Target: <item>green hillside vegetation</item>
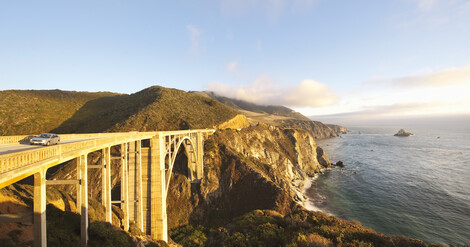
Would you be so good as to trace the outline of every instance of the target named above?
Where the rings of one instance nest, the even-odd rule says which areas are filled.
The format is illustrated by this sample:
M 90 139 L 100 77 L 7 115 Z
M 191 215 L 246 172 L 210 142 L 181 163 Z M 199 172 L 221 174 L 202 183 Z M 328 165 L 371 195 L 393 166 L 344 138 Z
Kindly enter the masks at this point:
M 0 91 L 0 135 L 8 135 L 37 134 L 43 132 L 47 132 L 55 128 L 68 119 L 87 102 L 99 98 L 112 96 L 118 94 L 106 92 L 93 93 L 55 90 L 9 90 L 5 91 Z
M 424 247 L 429 246 L 421 240 L 398 236 L 390 236 L 379 233 L 363 226 L 359 222 L 342 220 L 335 217 L 332 217 L 320 212 L 314 212 L 303 210 L 295 211 L 284 216 L 272 210 L 255 210 L 237 218 L 232 224 L 225 227 L 214 228 L 197 225 L 188 225 L 173 229 L 170 233 L 172 239 L 183 246 L 222 246 L 226 247 L 245 246 L 287 246 L 291 247 L 324 246 L 391 246 Z
M 0 135 L 11 135 L 34 134 L 45 132 L 68 133 L 85 133 L 131 131 L 144 131 L 212 128 L 231 119 L 237 115 L 237 111 L 212 99 L 188 93 L 184 91 L 154 86 L 130 95 L 105 92 L 96 93 L 63 91 L 59 90 L 14 90 L 0 91 Z
M 236 111 L 214 100 L 188 93 L 184 91 L 175 89 L 171 89 L 158 86 L 154 86 L 130 95 L 121 95 L 105 97 L 90 101 L 74 114 L 75 115 L 53 131 L 60 133 L 112 132 L 129 131 L 181 130 L 182 129 L 193 129 L 210 128 L 229 120 L 237 115 Z

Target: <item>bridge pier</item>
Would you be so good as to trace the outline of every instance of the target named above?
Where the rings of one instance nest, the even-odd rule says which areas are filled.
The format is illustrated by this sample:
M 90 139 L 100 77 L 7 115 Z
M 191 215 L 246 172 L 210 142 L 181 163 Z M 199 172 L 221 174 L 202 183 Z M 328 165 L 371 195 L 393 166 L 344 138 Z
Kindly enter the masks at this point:
M 127 231 L 129 230 L 129 186 L 128 165 L 128 156 L 127 143 L 123 143 L 122 145 L 121 143 L 121 156 L 122 160 L 121 165 L 121 208 L 123 212 L 123 222 L 124 230 Z
M 136 141 L 137 148 L 136 153 L 137 151 L 136 164 L 136 195 L 137 203 L 135 206 L 138 208 L 134 211 L 136 212 L 135 219 L 136 223 L 140 230 L 144 232 L 143 223 L 143 200 L 142 196 L 143 194 L 142 182 L 143 178 L 142 167 L 142 149 L 141 151 L 142 145 L 141 140 Z
M 151 220 L 150 225 L 151 231 L 150 233 L 153 238 L 168 241 L 167 230 L 166 196 L 165 179 L 165 156 L 166 154 L 164 137 L 159 133 L 150 140 L 151 166 L 150 191 L 151 189 Z
M 79 187 L 80 193 L 80 203 L 78 207 L 80 207 L 81 215 L 81 245 L 86 247 L 88 240 L 88 180 L 87 154 L 81 155 L 78 159 L 78 164 L 79 168 L 78 172 L 80 181 Z
M 34 220 L 34 246 L 39 247 L 44 247 L 47 245 L 46 222 L 46 179 L 45 175 L 46 173 L 46 169 L 41 169 L 40 171 L 34 174 L 34 200 L 33 204 Z
M 102 204 L 104 205 L 105 209 L 105 218 L 106 222 L 112 223 L 112 214 L 111 191 L 111 152 L 110 147 L 105 147 L 107 148 L 102 149 L 102 155 L 103 155 L 102 159 L 104 167 L 102 169 Z
M 141 141 L 129 142 L 128 147 L 128 163 L 129 203 L 129 217 L 130 221 L 134 221 L 137 227 L 144 232 L 143 224 L 142 205 L 142 166 Z
M 196 164 L 196 178 L 199 183 L 201 179 L 202 179 L 204 174 L 203 167 L 204 146 L 203 142 L 204 140 L 203 134 L 202 132 L 198 132 L 196 138 L 195 146 L 194 148 L 196 151 L 196 157 L 197 155 Z

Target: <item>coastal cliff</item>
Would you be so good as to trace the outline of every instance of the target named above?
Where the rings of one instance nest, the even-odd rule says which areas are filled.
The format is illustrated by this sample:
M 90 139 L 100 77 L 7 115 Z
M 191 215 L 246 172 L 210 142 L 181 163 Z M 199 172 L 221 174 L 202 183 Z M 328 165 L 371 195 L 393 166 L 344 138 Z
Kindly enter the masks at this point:
M 341 134 L 347 134 L 348 130 L 348 129 L 342 126 L 333 124 L 325 124 L 329 127 L 335 131 L 336 133 Z
M 321 122 L 308 120 L 309 121 L 290 119 L 287 120 L 280 120 L 276 121 L 280 127 L 285 128 L 293 128 L 302 129 L 308 131 L 312 134 L 315 139 L 321 139 L 337 137 L 341 132 L 339 131 L 339 127 L 346 129 L 344 127 L 338 126 L 338 128 L 331 128 L 330 126 L 326 125 Z
M 352 246 L 356 245 L 371 246 L 427 246 L 422 241 L 401 237 L 392 237 L 381 234 L 362 226 L 357 222 L 346 221 L 317 212 L 306 211 L 302 206 L 306 198 L 302 193 L 309 178 L 331 165 L 323 150 L 316 144 L 315 139 L 337 136 L 343 129 L 304 119 L 297 113 L 287 108 L 269 106 L 261 109 L 266 112 L 249 113 L 245 110 L 236 110 L 213 99 L 187 93 L 180 90 L 152 87 L 130 95 L 108 95 L 91 99 L 84 99 L 76 108 L 70 109 L 69 119 L 60 119 L 60 124 L 44 126 L 40 129 L 54 128 L 63 132 L 140 131 L 219 127 L 217 131 L 204 142 L 204 175 L 200 183 L 190 183 L 188 179 L 187 159 L 184 150 L 179 150 L 171 176 L 167 202 L 168 225 L 172 239 L 184 246 Z M 68 246 L 72 245 L 79 240 L 79 215 L 74 214 L 76 188 L 72 186 L 58 186 L 48 191 L 48 240 Z M 126 242 L 125 246 L 155 246 L 155 242 L 140 233 L 131 226 L 130 234 L 102 224 L 104 220 L 103 207 L 95 198 L 100 198 L 101 173 L 88 174 L 90 200 L 90 242 L 100 247 L 104 242 L 115 245 L 115 234 L 120 234 L 119 239 Z M 26 179 L 15 185 L 11 185 L 0 190 L 0 206 L 1 212 L 14 213 L 32 209 L 32 179 Z M 14 246 L 30 243 L 32 236 L 23 224 L 12 223 L 1 230 L 0 238 Z M 76 162 L 71 161 L 48 170 L 48 179 L 75 179 Z M 120 164 L 116 159 L 112 166 L 116 168 L 112 173 L 113 198 L 120 198 Z M 116 227 L 121 227 L 122 211 L 113 205 L 113 222 Z M 101 164 L 99 151 L 88 155 L 88 165 Z M 25 124 L 21 122 L 7 133 L 15 134 Z M 119 146 L 110 150 L 115 156 L 120 154 Z M 251 110 L 259 109 L 257 105 L 249 105 Z M 11 119 L 11 112 L 3 111 Z M 136 241 L 136 236 L 145 239 Z
M 317 146 L 312 135 L 306 130 L 285 129 L 261 123 L 255 126 L 239 130 L 218 130 L 205 144 L 204 167 L 204 177 L 200 184 L 190 184 L 185 176 L 178 172 L 174 172 L 167 200 L 168 223 L 171 239 L 184 246 L 423 246 L 427 246 L 423 241 L 399 236 L 388 236 L 374 231 L 356 222 L 346 221 L 318 212 L 307 211 L 302 205 L 303 200 L 302 189 L 308 178 L 321 170 L 331 165 L 321 148 Z M 177 162 L 174 169 L 184 171 L 184 160 Z
M 270 209 L 283 213 L 287 213 L 300 206 L 305 199 L 302 193 L 306 180 L 324 168 L 332 166 L 326 156 L 316 144 L 313 137 L 305 130 L 283 129 L 261 123 L 256 126 L 237 130 L 218 130 L 205 144 L 206 151 L 204 159 L 205 167 L 204 177 L 198 189 L 192 189 L 196 194 L 191 195 L 191 185 L 178 177 L 184 176 L 177 173 L 170 186 L 170 194 L 168 200 L 169 228 L 186 224 L 193 221 L 202 223 L 219 225 L 230 222 L 234 218 L 255 209 Z M 185 165 L 176 163 L 175 169 Z M 185 209 L 193 212 L 182 212 Z M 189 219 L 184 216 L 191 215 Z

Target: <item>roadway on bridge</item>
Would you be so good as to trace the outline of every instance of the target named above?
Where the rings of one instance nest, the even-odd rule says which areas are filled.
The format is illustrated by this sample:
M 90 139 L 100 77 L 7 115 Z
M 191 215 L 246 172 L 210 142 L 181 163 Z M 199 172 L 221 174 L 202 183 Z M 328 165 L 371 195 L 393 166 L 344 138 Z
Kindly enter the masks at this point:
M 41 148 L 45 148 L 47 146 L 24 144 L 16 143 L 14 144 L 0 144 L 0 155 L 15 152 L 37 149 Z M 97 138 L 80 138 L 61 140 L 60 143 L 56 145 L 58 145 L 83 141 L 87 140 L 98 139 L 102 138 L 104 137 L 99 137 Z

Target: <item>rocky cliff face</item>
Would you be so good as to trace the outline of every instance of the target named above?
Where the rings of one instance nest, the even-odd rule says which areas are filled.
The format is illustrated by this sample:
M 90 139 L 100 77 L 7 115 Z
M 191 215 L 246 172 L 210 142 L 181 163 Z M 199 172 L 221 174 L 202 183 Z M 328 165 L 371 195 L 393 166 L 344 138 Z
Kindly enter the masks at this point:
M 332 129 L 338 134 L 347 134 L 348 130 L 348 129 L 342 126 L 333 124 L 325 124 Z
M 205 175 L 200 185 L 190 184 L 179 173 L 174 173 L 170 187 L 170 193 L 167 200 L 168 204 L 169 228 L 193 222 L 214 225 L 222 225 L 229 222 L 234 218 L 255 209 L 270 209 L 283 213 L 287 213 L 296 208 L 304 199 L 302 193 L 304 183 L 308 177 L 331 165 L 321 149 L 316 144 L 313 137 L 307 131 L 290 129 L 284 129 L 264 124 L 240 130 L 224 130 L 218 131 L 205 143 Z M 175 164 L 175 170 L 179 166 L 184 165 L 183 161 L 181 164 Z
M 338 132 L 326 125 L 320 122 L 316 121 L 308 121 L 289 119 L 287 120 L 278 120 L 277 122 L 280 127 L 285 128 L 293 128 L 305 130 L 311 133 L 314 138 L 317 139 L 322 139 L 336 137 L 338 136 Z

